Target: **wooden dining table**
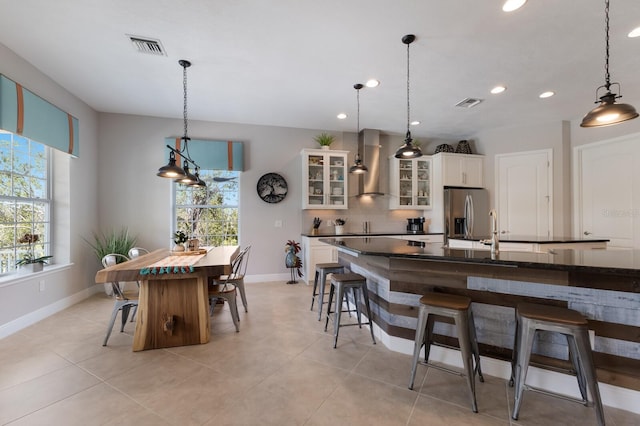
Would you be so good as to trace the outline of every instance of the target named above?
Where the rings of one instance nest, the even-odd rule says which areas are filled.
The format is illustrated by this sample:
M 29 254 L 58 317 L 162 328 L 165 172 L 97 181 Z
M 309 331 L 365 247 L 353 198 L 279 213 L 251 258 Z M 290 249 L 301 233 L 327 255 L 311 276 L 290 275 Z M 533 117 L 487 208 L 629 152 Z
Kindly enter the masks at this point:
M 178 253 L 165 249 L 159 249 L 136 258 L 98 271 L 95 278 L 96 283 L 137 281 L 140 286 L 133 345 L 133 351 L 208 343 L 210 330 L 208 283 L 211 277 L 217 277 L 230 273 L 232 262 L 239 252 L 239 246 L 220 246 L 205 249 L 207 253 Z

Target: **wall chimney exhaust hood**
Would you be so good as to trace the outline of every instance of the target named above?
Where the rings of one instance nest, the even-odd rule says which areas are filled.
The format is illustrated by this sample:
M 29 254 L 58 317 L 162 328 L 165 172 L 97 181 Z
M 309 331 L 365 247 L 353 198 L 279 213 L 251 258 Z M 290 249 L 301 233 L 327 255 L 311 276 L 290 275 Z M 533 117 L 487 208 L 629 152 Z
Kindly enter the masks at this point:
M 358 188 L 358 196 L 366 195 L 371 196 L 375 196 L 386 195 L 381 191 L 380 173 L 381 175 L 380 165 L 380 131 L 371 129 L 363 129 L 358 136 L 358 151 L 363 153 L 363 160 L 368 168 L 368 173 L 359 175 Z

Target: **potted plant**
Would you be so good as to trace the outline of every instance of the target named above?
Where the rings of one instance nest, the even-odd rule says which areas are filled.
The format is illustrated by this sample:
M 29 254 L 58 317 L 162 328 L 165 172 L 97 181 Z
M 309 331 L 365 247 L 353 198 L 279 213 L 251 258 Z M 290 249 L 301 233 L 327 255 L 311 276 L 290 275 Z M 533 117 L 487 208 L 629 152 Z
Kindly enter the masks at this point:
M 285 250 L 286 254 L 285 259 L 285 266 L 290 269 L 291 277 L 290 281 L 287 282 L 287 284 L 296 284 L 296 272 L 299 277 L 302 277 L 303 275 L 301 271 L 302 265 L 301 259 L 297 255 L 300 251 L 300 244 L 292 240 L 288 240 L 285 246 Z
M 320 145 L 322 149 L 324 149 L 328 150 L 330 145 L 334 142 L 335 138 L 336 137 L 332 135 L 325 132 L 323 132 L 315 137 L 314 140 Z
M 22 244 L 28 244 L 28 249 L 16 263 L 18 269 L 18 273 L 21 274 L 33 272 L 38 272 L 43 270 L 43 266 L 48 263 L 47 260 L 53 257 L 49 255 L 37 257 L 35 255 L 35 247 L 32 245 L 39 241 L 39 235 L 29 233 L 26 233 L 17 241 Z
M 188 241 L 188 238 L 186 234 L 182 231 L 176 231 L 173 236 L 173 240 L 176 245 L 174 248 L 174 251 L 179 252 L 185 251 L 184 243 Z
M 334 221 L 335 229 L 335 233 L 336 235 L 340 235 L 344 233 L 344 226 L 346 222 L 346 219 L 339 218 Z
M 93 243 L 85 239 L 85 240 L 92 248 L 97 259 L 101 262 L 104 256 L 108 254 L 120 254 L 128 257 L 128 253 L 131 248 L 135 246 L 137 237 L 131 236 L 127 228 L 123 228 L 119 231 L 112 230 L 107 233 L 93 233 Z M 110 296 L 112 295 L 112 288 L 110 283 L 106 283 L 104 286 L 106 294 Z

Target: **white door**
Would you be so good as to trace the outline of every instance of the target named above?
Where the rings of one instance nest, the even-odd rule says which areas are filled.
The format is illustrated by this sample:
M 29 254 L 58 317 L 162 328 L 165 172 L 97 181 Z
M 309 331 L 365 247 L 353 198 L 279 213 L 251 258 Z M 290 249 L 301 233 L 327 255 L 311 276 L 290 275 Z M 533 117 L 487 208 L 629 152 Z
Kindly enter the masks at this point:
M 640 175 L 640 153 L 639 138 L 637 136 L 611 142 L 594 144 L 577 148 L 575 170 L 576 186 L 576 236 L 594 238 L 610 238 L 609 247 L 634 248 L 634 238 L 636 248 L 640 248 L 640 241 L 636 236 L 640 223 L 636 217 L 639 213 L 640 203 L 638 179 Z
M 528 236 L 549 237 L 553 235 L 552 216 L 552 150 L 546 150 L 496 155 L 496 188 L 500 234 L 516 236 Z

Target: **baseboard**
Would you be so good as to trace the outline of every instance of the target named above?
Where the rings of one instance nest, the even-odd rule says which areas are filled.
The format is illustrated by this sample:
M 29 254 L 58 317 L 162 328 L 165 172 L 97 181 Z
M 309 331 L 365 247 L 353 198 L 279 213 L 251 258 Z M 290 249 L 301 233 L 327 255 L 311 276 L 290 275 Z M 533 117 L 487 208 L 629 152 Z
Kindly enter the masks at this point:
M 4 338 L 19 331 L 40 321 L 77 303 L 101 291 L 105 291 L 101 283 L 86 289 L 34 311 L 0 326 L 0 339 Z

